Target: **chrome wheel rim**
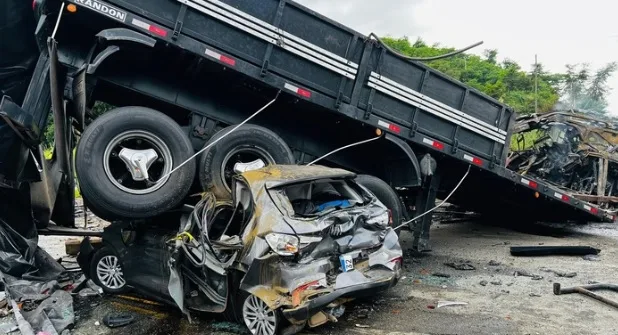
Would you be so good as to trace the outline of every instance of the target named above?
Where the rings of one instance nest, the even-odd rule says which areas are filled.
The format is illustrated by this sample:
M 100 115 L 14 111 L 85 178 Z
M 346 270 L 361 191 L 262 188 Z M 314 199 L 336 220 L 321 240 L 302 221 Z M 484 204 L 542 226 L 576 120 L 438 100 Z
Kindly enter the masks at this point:
M 126 285 L 126 281 L 124 280 L 123 273 L 119 260 L 116 256 L 110 255 L 102 257 L 97 264 L 97 268 L 96 269 L 99 282 L 107 288 L 116 290 L 122 288 Z
M 270 165 L 275 164 L 275 160 L 270 153 L 263 149 L 258 147 L 245 145 L 247 146 L 239 146 L 229 152 L 223 159 L 221 169 L 221 177 L 224 182 L 226 189 L 231 193 L 231 187 L 234 175 L 246 171 L 255 170 Z
M 131 130 L 123 132 L 112 139 L 105 148 L 103 159 L 105 174 L 112 184 L 123 191 L 132 194 L 145 194 L 153 192 L 162 187 L 169 178 L 168 174 L 172 169 L 173 163 L 171 151 L 164 141 L 150 132 L 142 130 Z M 147 159 L 152 159 L 152 161 L 142 162 L 142 158 Z M 164 180 L 159 180 L 165 176 Z
M 253 295 L 250 295 L 245 301 L 243 305 L 243 318 L 246 325 L 250 332 L 255 335 L 274 335 L 276 331 L 277 319 L 275 311 L 269 308 L 264 301 Z

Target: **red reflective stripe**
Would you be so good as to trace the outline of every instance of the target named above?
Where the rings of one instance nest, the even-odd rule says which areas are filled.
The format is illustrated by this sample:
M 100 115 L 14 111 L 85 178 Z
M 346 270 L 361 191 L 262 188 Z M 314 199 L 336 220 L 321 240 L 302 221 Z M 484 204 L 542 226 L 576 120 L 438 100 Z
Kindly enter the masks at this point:
M 566 195 L 562 195 L 561 199 L 564 201 L 569 201 L 569 197 Z
M 523 183 L 529 186 L 529 187 L 537 189 L 538 185 L 536 182 L 522 178 L 521 181 Z
M 301 96 L 306 98 L 310 98 L 311 96 L 311 91 L 301 88 L 289 83 L 285 83 L 283 87 Z
M 306 98 L 310 98 L 311 96 L 311 92 L 307 90 L 300 88 L 298 88 L 297 93 L 298 94 Z
M 427 144 L 439 150 L 443 150 L 444 148 L 444 144 L 440 142 L 428 139 L 429 138 L 423 138 L 423 143 Z
M 476 157 L 471 156 L 466 154 L 464 154 L 463 158 L 473 163 L 473 164 L 481 166 L 482 164 L 482 160 Z
M 163 37 L 167 36 L 167 31 L 163 29 L 153 25 L 150 25 L 148 29 L 151 32 L 158 35 Z
M 592 206 L 590 211 L 594 214 L 598 214 L 598 209 L 594 207 L 593 208 Z
M 236 61 L 235 60 L 235 59 L 222 55 L 219 58 L 220 61 L 231 66 L 234 66 Z
M 401 132 L 401 128 L 398 126 L 393 124 L 389 124 L 389 129 L 394 132 L 399 133 Z

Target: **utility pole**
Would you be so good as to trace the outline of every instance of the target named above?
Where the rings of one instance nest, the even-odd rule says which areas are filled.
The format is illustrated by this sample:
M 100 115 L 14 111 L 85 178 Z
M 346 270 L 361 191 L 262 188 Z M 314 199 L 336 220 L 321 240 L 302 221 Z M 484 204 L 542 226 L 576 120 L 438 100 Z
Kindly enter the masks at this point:
M 535 60 L 534 73 L 535 77 L 534 78 L 534 85 L 535 99 L 535 114 L 538 113 L 538 69 L 537 56 L 535 53 Z

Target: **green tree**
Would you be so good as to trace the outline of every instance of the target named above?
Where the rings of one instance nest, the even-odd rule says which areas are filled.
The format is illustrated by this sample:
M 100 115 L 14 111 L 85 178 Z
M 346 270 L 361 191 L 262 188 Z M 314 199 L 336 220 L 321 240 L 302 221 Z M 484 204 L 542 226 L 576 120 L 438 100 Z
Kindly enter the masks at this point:
M 603 115 L 607 113 L 607 96 L 610 90 L 607 84 L 608 80 L 618 68 L 617 62 L 611 62 L 592 73 L 589 68 L 589 64 L 572 64 L 566 65 L 566 72 L 561 78 L 557 78 L 557 82 L 561 89 L 561 99 L 564 104 L 570 108 L 593 114 Z
M 539 112 L 546 112 L 552 109 L 559 99 L 559 92 L 557 88 L 562 78 L 546 72 L 540 63 L 529 73 L 523 70 L 521 66 L 512 60 L 506 59 L 502 62 L 498 62 L 498 51 L 494 49 L 484 51 L 483 56 L 472 55 L 463 53 L 447 58 L 424 62 L 427 65 L 441 72 L 477 89 L 494 98 L 514 108 L 518 113 L 525 114 L 534 113 L 535 107 L 534 76 L 538 75 L 538 92 L 536 96 L 538 100 Z M 405 36 L 401 38 L 383 38 L 384 42 L 405 55 L 413 57 L 427 57 L 440 55 L 456 50 L 437 45 L 429 46 L 421 38 L 412 43 Z

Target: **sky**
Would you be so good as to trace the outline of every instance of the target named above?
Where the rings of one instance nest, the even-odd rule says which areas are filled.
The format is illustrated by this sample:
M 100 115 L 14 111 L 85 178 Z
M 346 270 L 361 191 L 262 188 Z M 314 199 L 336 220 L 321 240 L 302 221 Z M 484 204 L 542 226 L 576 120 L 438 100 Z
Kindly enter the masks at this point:
M 396 37 L 407 36 L 412 41 L 419 37 L 429 44 L 437 43 L 458 49 L 480 41 L 485 43 L 468 52 L 481 55 L 485 49 L 498 49 L 498 59 L 510 58 L 520 64 L 528 72 L 534 62 L 535 53 L 546 70 L 553 72 L 564 72 L 566 64 L 588 63 L 593 71 L 612 61 L 618 61 L 618 25 L 615 18 L 618 11 L 618 5 L 612 1 L 589 0 L 585 1 L 563 0 L 525 0 L 511 1 L 487 0 L 325 0 L 295 0 L 300 3 L 324 15 L 348 26 L 366 35 L 373 32 L 379 35 Z M 608 82 L 612 90 L 609 96 L 609 112 L 618 117 L 618 75 L 614 75 Z

